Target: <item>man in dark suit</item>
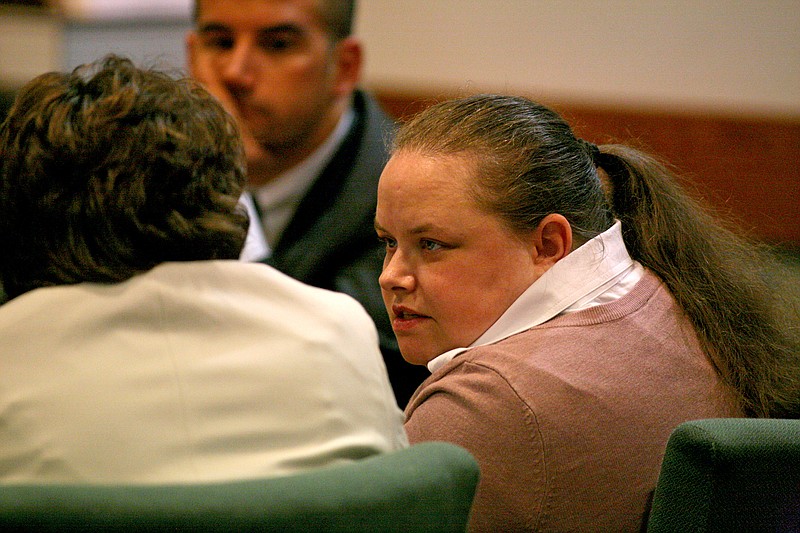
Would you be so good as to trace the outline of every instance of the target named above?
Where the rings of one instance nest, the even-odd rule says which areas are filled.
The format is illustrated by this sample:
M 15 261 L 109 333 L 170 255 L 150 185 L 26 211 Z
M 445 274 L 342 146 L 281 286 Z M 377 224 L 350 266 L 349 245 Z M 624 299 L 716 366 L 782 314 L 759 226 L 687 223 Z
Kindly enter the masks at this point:
M 378 326 L 381 347 L 395 393 L 401 408 L 427 374 L 426 369 L 408 364 L 401 358 L 380 293 L 378 278 L 382 267 L 383 247 L 375 236 L 373 226 L 378 178 L 387 158 L 386 144 L 395 126 L 371 97 L 357 88 L 362 66 L 362 43 L 352 34 L 354 2 L 345 0 L 197 0 L 195 4 L 195 29 L 186 37 L 190 70 L 237 118 L 245 144 L 252 211 L 260 218 L 266 246 L 247 253 L 308 284 L 350 294 L 362 304 Z

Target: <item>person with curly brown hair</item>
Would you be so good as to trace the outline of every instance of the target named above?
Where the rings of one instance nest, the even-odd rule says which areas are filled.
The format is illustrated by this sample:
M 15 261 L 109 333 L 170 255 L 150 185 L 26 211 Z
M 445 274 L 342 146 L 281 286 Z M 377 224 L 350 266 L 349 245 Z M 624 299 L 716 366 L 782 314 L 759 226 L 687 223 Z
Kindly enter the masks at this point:
M 362 306 L 349 296 L 305 285 L 267 265 L 238 261 L 249 221 L 238 202 L 246 179 L 243 150 L 235 121 L 198 82 L 135 66 L 124 58 L 113 56 L 70 72 L 42 74 L 23 87 L 0 130 L 0 279 L 11 300 L 0 307 L 0 479 L 5 482 L 194 482 L 286 474 L 407 446 L 402 421 L 379 350 L 376 328 Z

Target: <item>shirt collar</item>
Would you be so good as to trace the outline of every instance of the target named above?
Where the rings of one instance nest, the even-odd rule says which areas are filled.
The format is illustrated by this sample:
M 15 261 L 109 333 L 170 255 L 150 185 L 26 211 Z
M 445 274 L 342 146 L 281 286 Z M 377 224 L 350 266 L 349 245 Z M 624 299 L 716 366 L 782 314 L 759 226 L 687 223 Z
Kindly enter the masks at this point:
M 429 361 L 427 367 L 433 372 L 467 349 L 496 342 L 545 322 L 582 301 L 589 295 L 601 293 L 612 287 L 627 274 L 634 270 L 641 271 L 641 266 L 630 258 L 622 237 L 621 224 L 618 220 L 611 228 L 590 240 L 557 262 L 520 295 L 495 323 L 468 347 L 457 348 L 444 353 Z
M 243 192 L 238 203 L 246 210 L 249 220 L 249 224 L 245 242 L 240 253 L 240 260 L 247 262 L 254 262 L 261 261 L 267 258 L 271 255 L 271 248 L 265 237 L 263 229 L 258 212 L 254 204 L 254 200 L 252 196 L 249 192 Z

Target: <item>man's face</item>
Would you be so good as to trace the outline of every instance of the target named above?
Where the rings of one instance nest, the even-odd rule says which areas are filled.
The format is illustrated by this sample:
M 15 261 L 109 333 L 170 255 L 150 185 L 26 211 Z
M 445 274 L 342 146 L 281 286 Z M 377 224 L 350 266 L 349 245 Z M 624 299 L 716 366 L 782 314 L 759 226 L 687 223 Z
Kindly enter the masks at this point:
M 298 162 L 324 141 L 333 129 L 341 113 L 341 106 L 336 104 L 352 89 L 348 79 L 343 82 L 341 47 L 333 42 L 313 0 L 198 0 L 199 12 L 195 30 L 187 38 L 191 74 L 207 86 L 240 122 L 250 163 L 260 149 L 265 157 L 295 159 L 291 164 Z M 255 146 L 247 146 L 248 135 Z

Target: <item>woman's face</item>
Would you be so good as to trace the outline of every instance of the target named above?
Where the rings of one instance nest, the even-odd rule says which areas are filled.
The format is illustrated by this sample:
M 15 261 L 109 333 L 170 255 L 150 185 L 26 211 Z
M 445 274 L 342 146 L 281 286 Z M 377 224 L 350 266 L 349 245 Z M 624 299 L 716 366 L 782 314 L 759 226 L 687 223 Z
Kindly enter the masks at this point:
M 476 164 L 465 155 L 435 156 L 400 150 L 390 159 L 380 178 L 375 226 L 379 237 L 386 243 L 386 254 L 380 281 L 383 298 L 404 358 L 413 364 L 423 364 L 450 349 L 468 346 L 487 330 L 538 276 L 534 261 L 536 253 L 532 238 L 514 233 L 495 216 L 481 209 L 469 194 L 468 184 L 476 172 Z

